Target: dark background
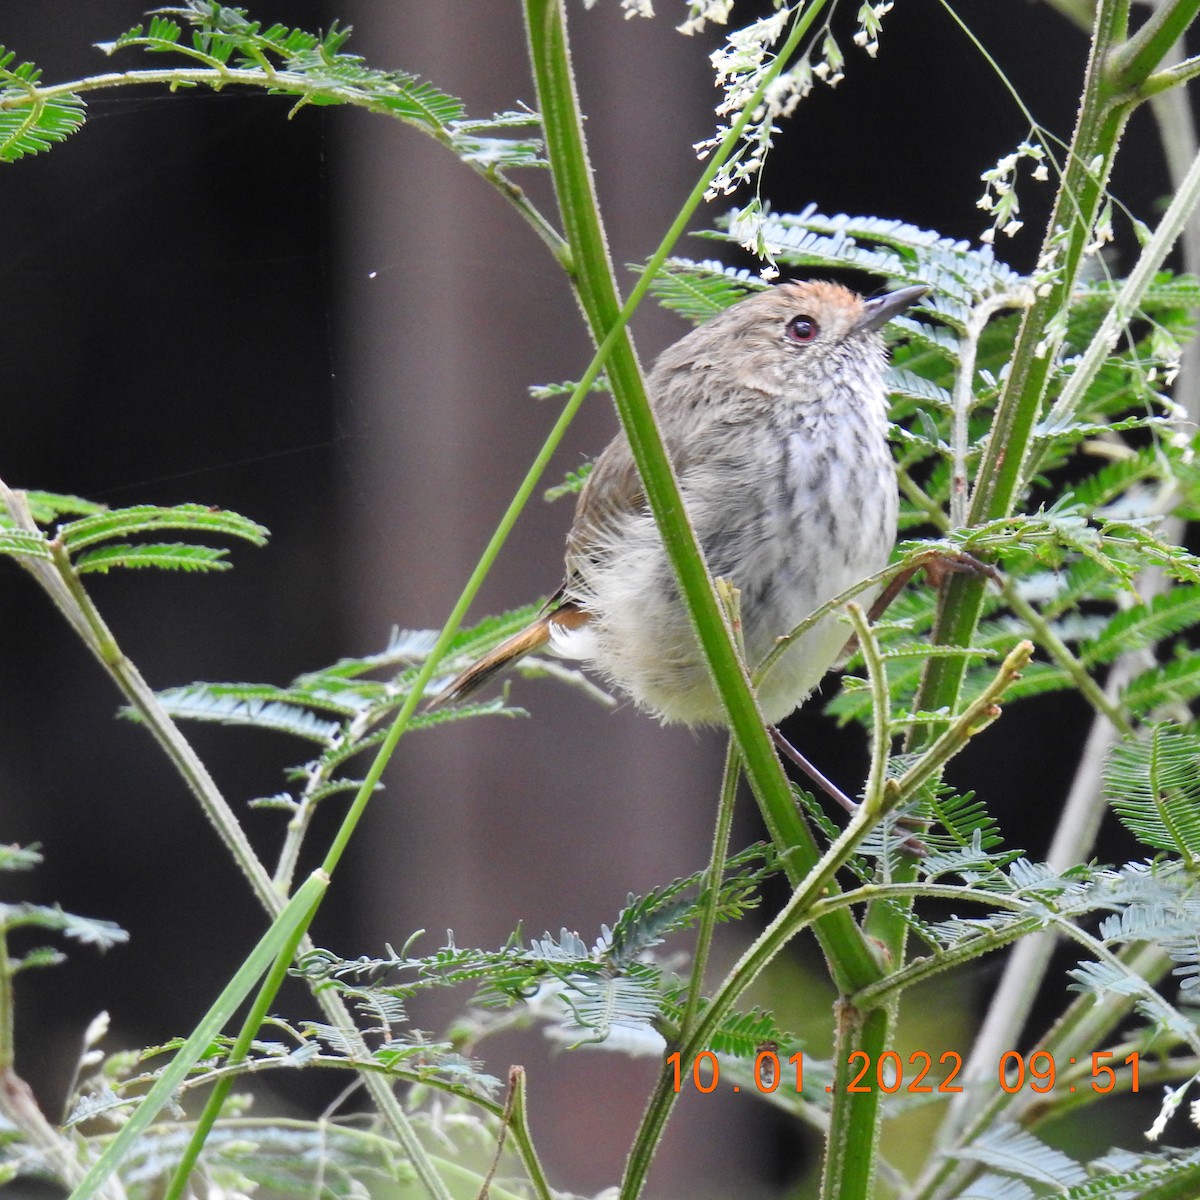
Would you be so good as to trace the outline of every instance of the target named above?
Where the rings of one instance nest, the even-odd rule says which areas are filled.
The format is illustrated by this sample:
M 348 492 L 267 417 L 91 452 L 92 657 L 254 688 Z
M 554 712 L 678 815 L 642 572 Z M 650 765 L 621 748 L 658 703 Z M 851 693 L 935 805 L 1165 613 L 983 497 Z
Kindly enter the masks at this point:
M 390 628 L 440 625 L 555 411 L 528 399 L 525 385 L 578 377 L 589 348 L 567 287 L 539 242 L 498 197 L 419 132 L 365 112 L 307 108 L 290 119 L 285 98 L 147 90 L 92 93 L 88 126 L 61 147 L 0 170 L 0 353 L 4 382 L 0 474 L 10 485 L 66 491 L 109 503 L 202 501 L 243 512 L 272 529 L 267 549 L 234 548 L 235 571 L 202 579 L 129 573 L 93 578 L 93 592 L 125 651 L 157 688 L 199 679 L 285 682 L 303 670 L 383 647 Z M 548 683 L 515 684 L 532 720 L 457 725 L 405 741 L 316 922 L 315 939 L 350 957 L 426 927 L 431 949 L 450 926 L 461 944 L 498 945 L 521 919 L 529 933 L 569 926 L 590 940 L 626 898 L 703 865 L 721 738 L 663 729 L 625 707 L 613 715 Z M 5 893 L 120 922 L 133 940 L 105 957 L 74 948 L 69 965 L 20 980 L 19 1065 L 54 1116 L 80 1032 L 100 1008 L 113 1013 L 112 1046 L 149 1044 L 188 1031 L 264 927 L 260 911 L 182 784 L 142 730 L 115 717 L 119 696 L 29 579 L 9 562 L 0 571 L 0 839 L 42 844 L 45 867 L 4 881 Z M 982 229 L 979 174 L 1029 132 L 1004 88 L 939 3 L 906 0 L 888 17 L 876 61 L 849 46 L 845 83 L 805 101 L 769 164 L 764 191 L 776 208 L 874 213 L 973 239 Z M 698 171 L 691 145 L 711 132 L 710 41 L 676 36 L 672 0 L 655 22 L 623 21 L 615 0 L 569 2 L 582 100 L 616 263 L 641 261 L 654 247 Z M 346 6 L 262 0 L 254 16 L 309 27 L 352 21 L 352 48 L 374 66 L 411 69 L 465 100 L 476 116 L 533 102 L 516 3 L 358 0 Z M 495 1047 L 492 1069 L 529 1061 L 533 1128 L 556 1185 L 587 1192 L 615 1182 L 653 1071 L 648 1062 L 579 1053 L 550 1059 L 533 1037 Z M 1087 714 L 1058 698 L 1017 707 L 956 765 L 956 777 L 979 786 L 1015 842 L 1041 854 Z M 653 1183 L 660 1196 L 749 1194 L 796 1178 L 815 1159 L 754 1102 L 704 1097 L 684 1105 Z M 1069 138 L 1087 41 L 1045 4 L 961 0 L 958 9 L 1045 127 Z M 93 48 L 142 18 L 138 0 L 67 5 L 8 0 L 0 17 L 0 42 L 41 65 L 49 82 L 151 62 L 131 51 L 112 64 Z M 531 506 L 479 602 L 477 616 L 528 600 L 556 586 L 569 503 Z M 303 758 L 305 748 L 235 730 L 188 729 L 233 804 L 280 789 L 282 767 Z M 1135 212 L 1150 220 L 1166 188 L 1153 126 L 1138 118 L 1128 134 L 1114 188 Z M 834 776 L 854 780 L 864 760 L 858 735 L 838 732 L 814 704 L 788 730 Z M 606 400 L 587 407 L 551 472 L 550 482 L 600 448 L 615 426 Z M 1026 231 L 998 249 L 1020 267 L 1031 266 L 1051 192 L 1026 186 Z M 684 331 L 677 318 L 646 309 L 634 330 L 647 359 Z M 247 826 L 269 862 L 280 833 L 278 814 L 248 813 Z M 309 1107 L 328 1100 L 325 1082 L 302 1079 L 287 1088 Z M 321 846 L 339 815 L 331 806 L 312 837 Z M 985 963 L 970 983 L 986 992 L 999 966 Z M 749 803 L 737 838 L 761 835 Z M 969 991 L 946 1020 L 971 1021 Z M 548 204 L 546 179 L 522 179 Z M 434 1027 L 450 1010 L 417 1015 Z

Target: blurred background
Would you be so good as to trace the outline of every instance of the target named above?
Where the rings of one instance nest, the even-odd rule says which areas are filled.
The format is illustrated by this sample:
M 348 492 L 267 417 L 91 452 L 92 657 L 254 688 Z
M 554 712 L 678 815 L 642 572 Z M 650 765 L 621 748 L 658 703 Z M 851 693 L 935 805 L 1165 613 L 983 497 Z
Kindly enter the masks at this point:
M 61 147 L 0 170 L 0 355 L 5 380 L 0 475 L 10 486 L 53 489 L 116 505 L 199 501 L 238 510 L 270 527 L 267 549 L 233 548 L 234 571 L 200 579 L 129 573 L 93 578 L 93 593 L 124 649 L 155 688 L 207 679 L 285 683 L 302 671 L 384 647 L 391 629 L 439 626 L 557 411 L 528 397 L 526 386 L 579 377 L 590 348 L 568 288 L 543 247 L 498 196 L 418 131 L 361 111 L 305 108 L 289 120 L 289 101 L 258 94 L 144 91 L 93 93 L 88 126 Z M 497 946 L 514 930 L 575 929 L 589 942 L 627 898 L 704 865 L 723 740 L 660 727 L 625 706 L 610 712 L 550 681 L 513 683 L 530 720 L 463 723 L 406 739 L 320 914 L 314 937 L 343 955 L 374 954 L 423 927 L 430 950 L 452 929 L 459 944 Z M 37 873 L 0 880 L 5 894 L 120 922 L 132 941 L 103 957 L 71 947 L 69 965 L 21 978 L 17 1065 L 55 1115 L 83 1027 L 102 1008 L 114 1016 L 110 1045 L 142 1046 L 188 1031 L 263 928 L 261 913 L 195 803 L 142 729 L 117 718 L 118 695 L 28 577 L 6 562 L 0 576 L 0 841 L 41 844 L 47 862 Z M 1007 90 L 940 4 L 899 3 L 886 22 L 877 60 L 848 45 L 845 83 L 811 95 L 780 139 L 763 184 L 772 205 L 891 216 L 971 240 L 982 230 L 979 174 L 1030 132 Z M 625 21 L 616 0 L 568 1 L 582 104 L 615 263 L 639 262 L 652 251 L 699 171 L 691 146 L 711 133 L 715 99 L 707 56 L 717 40 L 676 35 L 683 5 L 660 0 L 657 21 Z M 312 28 L 351 22 L 351 48 L 374 66 L 407 69 L 464 98 L 473 116 L 533 103 L 518 4 L 459 0 L 257 0 L 254 17 Z M 496 1075 L 518 1060 L 530 1067 L 531 1124 L 554 1185 L 586 1193 L 616 1182 L 655 1069 L 652 1062 L 584 1052 L 552 1056 L 533 1034 L 489 1048 Z M 692 1095 L 681 1106 L 650 1187 L 657 1196 L 767 1195 L 797 1185 L 818 1162 L 819 1148 L 750 1097 Z M 1017 705 L 953 771 L 979 787 L 1014 841 L 1041 854 L 1087 715 L 1067 700 Z M 1069 138 L 1086 51 L 1086 38 L 1045 3 L 960 0 L 957 8 L 1042 124 Z M 132 51 L 112 63 L 93 47 L 142 19 L 142 0 L 92 0 L 84 6 L 5 0 L 0 41 L 56 81 L 148 62 Z M 475 617 L 523 603 L 557 587 L 570 502 L 531 505 L 479 599 Z M 305 747 L 230 729 L 188 728 L 233 805 L 280 790 L 282 768 L 304 758 Z M 1152 218 L 1167 188 L 1154 126 L 1139 116 L 1128 133 L 1114 188 L 1136 214 Z M 866 760 L 857 734 L 838 731 L 815 702 L 787 728 L 794 740 L 852 790 Z M 986 963 L 937 999 L 937 1045 L 966 1051 L 975 995 L 994 986 L 1000 963 Z M 824 1030 L 830 997 L 807 979 L 799 946 L 796 972 L 762 997 L 790 1024 Z M 607 397 L 587 404 L 546 482 L 593 456 L 616 429 Z M 1031 266 L 1051 197 L 1025 191 L 1026 231 L 997 249 L 1022 269 Z M 679 319 L 646 306 L 633 327 L 646 361 L 685 331 Z M 282 831 L 278 813 L 247 812 L 247 827 L 269 861 Z M 337 1086 L 304 1077 L 286 1086 L 294 1103 L 319 1110 Z M 763 833 L 748 801 L 734 839 L 744 845 Z M 414 1016 L 435 1030 L 462 1000 Z M 312 835 L 320 846 L 339 818 L 332 802 Z M 1088 1110 L 1096 1124 L 1119 1120 L 1117 1102 Z M 520 179 L 550 209 L 548 179 Z M 678 252 L 705 257 L 713 247 L 693 241 Z M 936 1049 L 919 1027 L 908 1040 Z M 710 227 L 724 203 L 697 217 Z

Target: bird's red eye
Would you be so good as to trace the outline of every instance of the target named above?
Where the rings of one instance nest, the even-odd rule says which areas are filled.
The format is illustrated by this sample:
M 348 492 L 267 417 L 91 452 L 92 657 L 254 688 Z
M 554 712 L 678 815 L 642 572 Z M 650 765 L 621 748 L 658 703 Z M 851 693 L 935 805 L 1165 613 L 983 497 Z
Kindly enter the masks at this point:
M 807 315 L 794 316 L 785 326 L 785 336 L 792 342 L 798 344 L 807 344 L 813 342 L 819 334 L 819 326 L 815 319 Z

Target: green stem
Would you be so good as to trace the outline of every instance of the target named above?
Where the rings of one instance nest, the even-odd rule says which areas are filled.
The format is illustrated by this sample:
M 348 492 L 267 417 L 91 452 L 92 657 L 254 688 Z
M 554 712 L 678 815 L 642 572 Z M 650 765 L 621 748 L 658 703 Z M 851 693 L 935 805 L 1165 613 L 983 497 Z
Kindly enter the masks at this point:
M 1135 34 L 1112 54 L 1106 66 L 1110 89 L 1115 92 L 1134 92 L 1142 85 L 1184 35 L 1200 9 L 1200 0 L 1170 0 L 1155 6 Z
M 979 466 L 967 519 L 972 525 L 1009 515 L 1018 499 L 1033 432 L 1056 361 L 1059 339 L 1048 334 L 1054 318 L 1067 310 L 1124 125 L 1130 110 L 1129 95 L 1114 93 L 1107 80 L 1106 64 L 1127 29 L 1128 0 L 1099 0 L 1081 106 L 1062 181 L 1042 245 L 1041 262 L 1053 265 L 1022 320 L 1007 377 L 1000 396 L 982 462 Z M 982 609 L 985 582 L 959 574 L 949 581 L 932 638 L 940 644 L 969 645 Z M 954 710 L 965 667 L 959 659 L 932 659 L 926 673 L 916 707 L 925 711 Z M 919 746 L 934 731 L 916 726 L 910 742 Z
M 953 390 L 953 420 L 951 442 L 950 528 L 959 528 L 966 524 L 969 488 L 967 464 L 970 451 L 969 434 L 969 419 L 974 406 L 975 368 L 980 338 L 992 317 L 998 312 L 1017 305 L 1017 298 L 1007 295 L 998 295 L 985 300 L 969 311 L 965 331 L 958 343 L 959 367 Z
M 699 1052 L 709 1048 L 715 1031 L 740 996 L 796 935 L 815 921 L 811 911 L 832 890 L 837 872 L 871 830 L 873 822 L 861 807 L 842 834 L 794 891 L 786 905 L 744 953 L 726 977 L 711 1002 L 703 1010 L 690 1033 L 680 1038 L 677 1046 L 681 1062 L 691 1062 Z M 620 1192 L 621 1200 L 632 1200 L 640 1194 L 655 1149 L 659 1143 L 676 1096 L 666 1071 L 661 1074 L 630 1154 Z M 848 911 L 847 907 L 826 906 L 821 911 L 821 920 L 833 911 Z
M 848 603 L 846 610 L 856 636 L 860 653 L 867 671 L 872 703 L 872 744 L 868 780 L 864 790 L 862 803 L 869 815 L 882 811 L 885 801 L 885 791 L 891 748 L 891 722 L 890 695 L 885 665 L 862 608 L 857 603 Z
M 840 1200 L 844 1197 L 872 1197 L 874 1193 L 880 1131 L 882 1092 L 870 1086 L 862 1093 L 850 1092 L 850 1085 L 858 1070 L 857 1051 L 869 1055 L 868 1062 L 878 1062 L 880 1053 L 889 1046 L 894 1022 L 894 1004 L 866 1010 L 840 998 L 835 1007 L 833 1107 L 824 1160 L 820 1195 L 823 1200 Z
M 163 1195 L 163 1200 L 178 1200 L 183 1194 L 208 1136 L 219 1117 L 230 1092 L 239 1076 L 237 1070 L 247 1059 L 255 1037 L 268 1016 L 277 994 L 286 979 L 300 942 L 319 902 L 319 895 L 314 902 L 311 910 L 297 925 L 279 951 L 244 1021 L 237 1038 L 226 1059 L 226 1066 L 233 1070 L 216 1081 L 177 1166 Z
M 1150 76 L 1139 90 L 1142 97 L 1151 98 L 1171 89 L 1178 87 L 1190 81 L 1200 74 L 1200 56 L 1194 56 Z
M 1102 714 L 1120 734 L 1126 735 L 1132 732 L 1132 724 L 1117 702 L 1109 697 L 1089 673 L 1085 665 L 1058 636 L 1051 625 L 1034 606 L 1022 596 L 1011 580 L 1006 579 L 1003 586 L 1004 601 L 1029 629 L 1035 638 L 1069 677 L 1077 689 L 1098 714 Z
M 815 0 L 801 10 L 771 68 L 715 153 L 621 308 L 603 234 L 574 87 L 562 0 L 525 0 L 527 33 L 554 180 L 575 267 L 579 298 L 599 347 L 596 358 L 603 361 L 616 405 L 666 550 L 744 760 L 747 777 L 794 887 L 818 859 L 817 847 L 795 807 L 788 782 L 767 733 L 727 621 L 680 498 L 678 487 L 650 405 L 626 325 L 738 139 L 767 89 L 790 60 L 826 0 Z M 851 918 L 847 915 L 818 931 L 835 980 L 842 989 L 876 976 L 878 966 Z
M 509 1114 L 509 1128 L 516 1143 L 530 1181 L 539 1200 L 551 1200 L 553 1195 L 533 1142 L 529 1127 L 526 1100 L 526 1075 L 523 1068 L 513 1067 L 511 1072 L 513 1093 Z
M 940 503 L 927 494 L 913 479 L 907 468 L 901 466 L 896 473 L 902 495 L 916 508 L 920 511 L 923 518 L 941 533 L 945 533 L 950 528 L 950 522 Z
M 300 887 L 277 919 L 270 927 L 135 1110 L 71 1194 L 70 1200 L 86 1200 L 95 1195 L 120 1164 L 171 1097 L 260 978 L 271 968 L 298 931 L 303 931 L 327 889 L 328 880 L 317 871 Z
M 1094 15 L 1094 0 L 1047 0 L 1051 7 L 1055 8 L 1085 31 L 1090 28 Z
M 732 126 L 624 304 L 620 307 L 591 177 L 573 80 L 562 0 L 524 0 L 527 31 L 554 182 L 573 260 L 578 294 L 603 360 L 618 411 L 663 541 L 746 766 L 747 776 L 794 887 L 802 884 L 818 861 L 816 846 L 794 806 L 789 785 L 769 739 L 727 621 L 684 510 L 625 325 L 678 238 L 775 77 L 790 60 L 823 4 L 823 0 L 803 7 L 760 90 Z M 879 968 L 848 911 L 817 929 L 836 983 L 843 988 L 877 977 Z M 660 1079 L 630 1154 L 621 1195 L 637 1196 L 675 1097 Z
M 696 1018 L 703 992 L 703 981 L 711 947 L 728 849 L 740 771 L 740 760 L 735 741 L 731 737 L 728 743 L 719 802 L 706 881 L 706 889 L 696 940 L 689 990 L 679 1029 L 679 1037 L 684 1038 L 689 1033 Z

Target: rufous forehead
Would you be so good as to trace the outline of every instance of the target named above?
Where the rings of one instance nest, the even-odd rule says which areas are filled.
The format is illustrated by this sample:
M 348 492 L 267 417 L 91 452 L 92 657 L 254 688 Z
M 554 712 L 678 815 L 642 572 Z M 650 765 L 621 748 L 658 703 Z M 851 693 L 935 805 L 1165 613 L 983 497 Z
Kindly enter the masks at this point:
M 775 290 L 775 294 L 790 305 L 809 303 L 823 308 L 842 309 L 849 311 L 857 311 L 862 305 L 862 299 L 857 293 L 842 285 L 828 281 L 798 281 L 781 284 Z

